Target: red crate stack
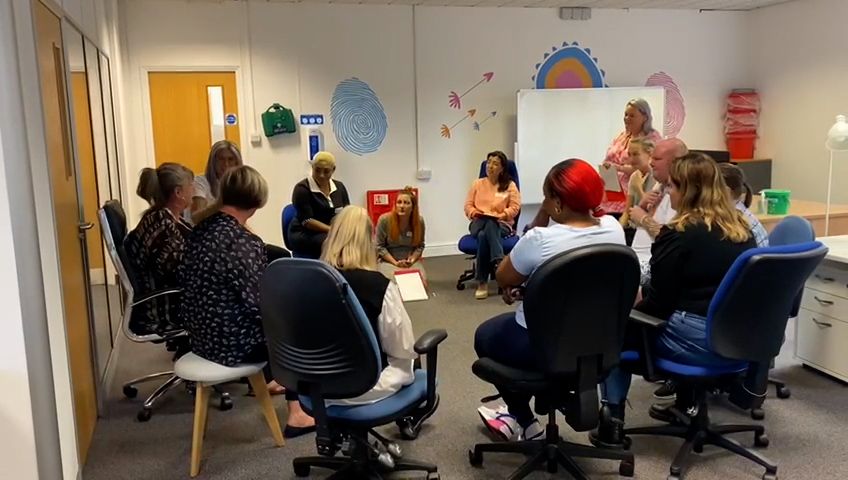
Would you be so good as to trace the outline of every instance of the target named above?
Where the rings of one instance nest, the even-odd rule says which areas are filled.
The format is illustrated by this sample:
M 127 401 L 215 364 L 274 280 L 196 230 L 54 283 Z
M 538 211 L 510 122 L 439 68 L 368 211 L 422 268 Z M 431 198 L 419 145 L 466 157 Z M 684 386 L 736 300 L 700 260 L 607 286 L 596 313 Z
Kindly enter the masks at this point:
M 758 93 L 751 89 L 734 89 L 727 98 L 724 128 L 727 146 L 732 159 L 753 159 L 759 121 L 760 105 L 760 99 Z

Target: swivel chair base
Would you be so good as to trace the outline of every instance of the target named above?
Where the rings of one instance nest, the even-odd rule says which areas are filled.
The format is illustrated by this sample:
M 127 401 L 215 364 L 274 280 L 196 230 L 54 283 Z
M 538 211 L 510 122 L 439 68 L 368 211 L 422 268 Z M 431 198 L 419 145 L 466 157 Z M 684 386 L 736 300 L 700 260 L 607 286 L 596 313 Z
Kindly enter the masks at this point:
M 544 464 L 548 473 L 556 473 L 560 465 L 577 480 L 589 480 L 588 476 L 574 460 L 575 457 L 616 460 L 620 460 L 619 475 L 632 478 L 635 468 L 635 462 L 633 454 L 627 451 L 601 449 L 590 446 L 563 441 L 559 436 L 555 415 L 551 411 L 546 429 L 545 439 L 502 443 L 488 443 L 475 445 L 474 450 L 468 452 L 470 464 L 478 467 L 483 464 L 483 452 L 500 453 L 521 453 L 527 455 L 533 455 L 523 465 L 510 476 L 508 480 L 519 480 L 525 478 Z
M 147 375 L 132 380 L 124 384 L 122 389 L 123 393 L 127 398 L 132 399 L 136 397 L 138 393 L 137 385 L 155 380 L 164 377 L 168 377 L 165 381 L 156 388 L 145 400 L 136 417 L 139 422 L 146 422 L 150 420 L 153 414 L 153 409 L 156 403 L 166 394 L 182 384 L 185 384 L 187 389 L 193 394 L 193 382 L 186 382 L 181 378 L 175 375 L 173 371 L 166 371 Z M 233 406 L 229 393 L 223 391 L 215 385 L 214 389 L 219 395 L 220 399 L 219 408 L 222 411 L 230 410 Z
M 691 453 L 702 453 L 704 445 L 714 445 L 746 458 L 766 468 L 762 480 L 777 480 L 777 465 L 772 462 L 758 452 L 748 449 L 735 440 L 725 437 L 731 433 L 754 432 L 754 446 L 764 448 L 768 446 L 769 440 L 762 425 L 710 424 L 706 401 L 701 396 L 696 414 L 692 417 L 687 416 L 674 407 L 669 407 L 669 411 L 673 413 L 678 420 L 672 424 L 624 429 L 625 435 L 648 435 L 671 436 L 684 439 L 684 443 L 678 451 L 669 469 L 667 480 L 681 480 L 684 476 L 685 470 L 691 459 Z

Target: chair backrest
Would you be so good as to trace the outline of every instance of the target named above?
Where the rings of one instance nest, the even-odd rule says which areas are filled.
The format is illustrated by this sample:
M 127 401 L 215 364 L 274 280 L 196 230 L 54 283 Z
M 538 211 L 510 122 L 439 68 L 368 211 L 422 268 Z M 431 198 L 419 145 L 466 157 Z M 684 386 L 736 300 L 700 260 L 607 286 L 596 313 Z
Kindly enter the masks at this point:
M 546 261 L 532 274 L 527 283 L 524 301 L 524 312 L 531 343 L 547 376 L 573 376 L 579 369 L 589 366 L 595 368 L 597 378 L 590 379 L 596 384 L 618 363 L 625 330 L 638 288 L 640 275 L 639 262 L 633 250 L 623 245 L 611 244 L 597 244 L 577 248 L 561 253 Z
M 783 342 L 786 325 L 794 302 L 807 279 L 827 254 L 828 248 L 819 242 L 808 242 L 800 244 L 751 249 L 739 256 L 728 271 L 718 288 L 709 306 L 707 320 L 707 336 L 709 348 L 714 352 L 726 358 L 754 362 L 768 362 L 777 355 Z
M 273 261 L 264 273 L 261 284 L 261 315 L 270 354 L 270 360 L 275 379 L 286 387 L 294 389 L 300 394 L 312 396 L 314 402 L 321 398 L 337 399 L 355 397 L 368 391 L 377 383 L 381 368 L 380 352 L 374 332 L 358 300 L 349 285 L 336 269 L 318 260 L 289 258 Z
M 130 273 L 131 266 L 127 259 L 124 243 L 128 231 L 126 216 L 119 200 L 108 200 L 98 212 L 99 220 L 109 255 L 116 269 L 123 287 L 132 299 L 133 292 L 138 288 L 138 283 Z
M 297 215 L 297 211 L 293 204 L 288 204 L 283 208 L 281 218 L 282 222 L 282 234 L 285 245 L 291 251 L 291 245 L 289 241 L 289 227 L 291 223 Z
M 796 216 L 787 216 L 777 224 L 769 235 L 769 246 L 779 246 L 811 242 L 815 240 L 815 232 L 812 226 L 808 220 L 802 217 Z
M 517 188 L 520 190 L 520 184 L 517 167 L 513 160 L 507 160 L 506 168 L 513 182 L 515 182 Z M 486 167 L 488 159 L 481 162 L 478 178 L 483 178 L 487 176 Z M 521 212 L 519 208 L 519 211 L 514 220 L 512 227 L 515 229 L 517 228 L 520 215 Z

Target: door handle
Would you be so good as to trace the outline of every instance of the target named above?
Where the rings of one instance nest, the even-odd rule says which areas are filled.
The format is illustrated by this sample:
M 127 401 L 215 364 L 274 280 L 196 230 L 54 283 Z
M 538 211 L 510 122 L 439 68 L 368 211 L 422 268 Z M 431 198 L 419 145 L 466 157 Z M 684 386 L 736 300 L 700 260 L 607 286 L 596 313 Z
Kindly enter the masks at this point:
M 95 226 L 92 222 L 86 222 L 84 223 L 80 223 L 78 227 L 80 232 L 83 232 L 89 230 Z
M 815 324 L 821 328 L 828 328 L 832 327 L 832 324 L 828 322 L 823 322 L 818 320 L 814 317 L 812 317 L 812 320 Z
M 835 303 L 833 301 L 825 300 L 818 298 L 820 297 L 814 296 L 814 299 L 821 305 L 827 306 L 831 306 Z

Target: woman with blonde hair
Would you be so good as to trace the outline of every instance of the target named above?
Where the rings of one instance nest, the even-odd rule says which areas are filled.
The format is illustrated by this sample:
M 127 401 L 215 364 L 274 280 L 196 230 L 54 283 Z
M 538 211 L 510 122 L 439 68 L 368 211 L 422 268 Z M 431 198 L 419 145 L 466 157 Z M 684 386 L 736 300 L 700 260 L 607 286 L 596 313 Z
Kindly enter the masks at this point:
M 239 166 L 227 171 L 220 180 L 219 208 L 196 226 L 190 236 L 178 275 L 183 291 L 183 303 L 180 315 L 188 332 L 192 352 L 210 361 L 229 366 L 245 363 L 266 362 L 269 357 L 261 321 L 259 299 L 261 277 L 268 264 L 264 242 L 247 228 L 246 223 L 268 200 L 268 185 L 258 171 L 248 166 Z M 289 413 L 284 435 L 291 438 L 314 430 L 314 420 L 302 410 L 296 392 L 285 391 Z M 283 389 L 271 376 L 270 366 L 266 366 L 265 375 L 271 393 L 282 393 Z
M 425 227 L 423 217 L 419 214 L 418 199 L 412 187 L 405 187 L 397 196 L 394 207 L 391 212 L 381 215 L 377 223 L 377 229 L 376 238 L 378 259 L 381 260 L 378 267 L 381 272 L 390 279 L 396 269 L 417 269 L 424 274 L 423 266 L 420 262 L 424 248 Z
M 221 140 L 212 145 L 208 157 L 204 174 L 196 176 L 194 180 L 195 192 L 191 201 L 191 212 L 192 216 L 214 204 L 219 194 L 219 186 L 220 180 L 229 169 L 243 165 L 242 157 L 237 145 L 229 140 Z M 199 219 L 194 221 L 199 224 Z
M 311 175 L 296 184 L 292 194 L 292 203 L 298 213 L 289 226 L 289 237 L 291 244 L 286 246 L 301 255 L 311 258 L 318 258 L 321 253 L 321 246 L 329 231 L 332 219 L 342 208 L 350 204 L 349 196 L 344 184 L 333 178 L 336 168 L 336 161 L 334 155 L 329 152 L 321 151 L 312 158 Z
M 728 199 L 725 181 L 717 164 L 709 157 L 700 153 L 691 153 L 673 162 L 670 169 L 670 200 L 676 215 L 661 231 L 652 248 L 650 283 L 642 290 L 643 297 L 634 308 L 657 318 L 669 319 L 664 328 L 657 334 L 655 351 L 658 356 L 691 365 L 718 366 L 735 362 L 713 353 L 708 344 L 706 318 L 708 307 L 726 273 L 740 254 L 756 245 L 744 216 Z M 632 375 L 616 367 L 602 384 L 603 402 L 600 428 L 589 435 L 595 445 L 620 448 L 624 443 L 624 407 Z M 642 339 L 639 331 L 629 328 L 625 336 L 625 350 L 643 350 Z M 650 411 L 651 416 L 659 420 L 673 421 L 673 413 L 655 405 Z M 686 411 L 691 401 L 691 392 L 677 391 L 677 408 Z
M 415 341 L 411 321 L 405 309 L 398 287 L 376 270 L 376 249 L 373 241 L 371 221 L 363 207 L 347 206 L 333 219 L 322 250 L 321 260 L 336 268 L 347 281 L 360 303 L 372 327 L 382 354 L 382 372 L 375 386 L 369 391 L 358 397 L 334 402 L 346 404 L 367 404 L 376 402 L 390 396 L 414 381 L 413 362 L 416 357 L 413 347 Z

